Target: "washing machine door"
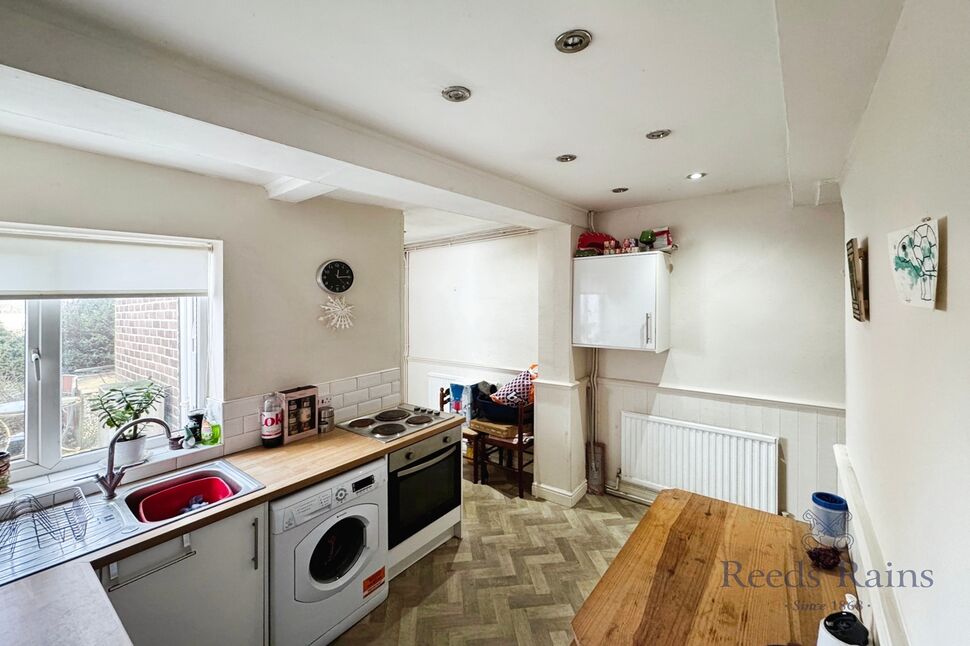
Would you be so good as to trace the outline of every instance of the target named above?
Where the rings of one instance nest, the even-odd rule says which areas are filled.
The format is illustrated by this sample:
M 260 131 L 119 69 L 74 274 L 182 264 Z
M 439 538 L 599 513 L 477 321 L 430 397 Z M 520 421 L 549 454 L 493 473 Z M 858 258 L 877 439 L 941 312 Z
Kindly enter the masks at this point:
M 310 603 L 320 601 L 338 593 L 356 580 L 363 570 L 373 558 L 379 544 L 379 509 L 377 504 L 363 504 L 346 509 L 322 522 L 296 546 L 294 562 L 295 600 L 301 602 Z

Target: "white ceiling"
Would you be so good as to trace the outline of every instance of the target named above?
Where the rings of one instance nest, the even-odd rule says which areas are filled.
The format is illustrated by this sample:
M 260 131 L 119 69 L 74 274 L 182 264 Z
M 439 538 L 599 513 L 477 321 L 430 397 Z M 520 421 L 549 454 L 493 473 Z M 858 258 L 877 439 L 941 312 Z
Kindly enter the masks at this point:
M 632 0 L 598 4 L 582 0 L 421 0 L 338 0 L 314 2 L 207 0 L 49 0 L 47 5 L 72 12 L 296 100 L 586 208 L 602 210 L 787 181 L 786 126 L 774 5 L 764 0 Z M 586 51 L 565 56 L 552 47 L 557 34 L 575 26 L 591 30 L 594 42 Z M 475 93 L 468 103 L 452 104 L 439 97 L 442 86 L 464 83 Z M 663 141 L 647 142 L 643 134 L 655 128 L 672 128 L 675 134 Z M 710 173 L 702 182 L 688 182 L 683 176 L 696 169 Z M 553 157 L 566 152 L 580 156 L 577 162 L 560 165 Z M 613 186 L 629 186 L 631 191 L 619 195 L 609 192 Z

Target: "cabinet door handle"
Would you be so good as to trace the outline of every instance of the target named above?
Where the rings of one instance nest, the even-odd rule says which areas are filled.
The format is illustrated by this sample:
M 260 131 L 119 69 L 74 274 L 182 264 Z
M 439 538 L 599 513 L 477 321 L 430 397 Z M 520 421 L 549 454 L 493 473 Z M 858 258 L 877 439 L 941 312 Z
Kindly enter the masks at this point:
M 107 592 L 112 592 L 143 579 L 189 558 L 195 556 L 197 552 L 194 550 L 184 553 L 173 559 L 139 574 L 123 582 L 112 585 L 108 587 Z
M 259 570 L 259 519 L 254 517 L 252 524 L 254 531 L 254 548 L 252 560 L 254 569 Z
M 647 346 L 651 343 L 651 314 L 646 312 L 645 317 L 645 335 L 644 345 Z

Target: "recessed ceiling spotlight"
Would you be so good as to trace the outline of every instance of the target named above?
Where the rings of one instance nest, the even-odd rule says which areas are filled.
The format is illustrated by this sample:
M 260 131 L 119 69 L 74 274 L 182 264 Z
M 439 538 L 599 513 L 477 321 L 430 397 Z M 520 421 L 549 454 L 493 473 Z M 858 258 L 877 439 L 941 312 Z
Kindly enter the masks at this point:
M 567 53 L 575 53 L 583 50 L 588 47 L 591 42 L 592 37 L 589 31 L 582 29 L 573 29 L 560 34 L 555 41 L 555 46 L 560 52 Z
M 555 158 L 559 162 L 563 162 L 563 163 L 575 161 L 577 158 L 577 156 L 573 154 L 562 154 Z
M 650 132 L 645 135 L 648 140 L 659 140 L 667 137 L 673 132 L 669 129 L 659 129 Z
M 462 102 L 467 100 L 471 97 L 471 92 L 467 87 L 461 86 L 450 86 L 443 89 L 441 93 L 442 97 L 451 102 Z
M 699 180 L 705 177 L 708 174 L 705 172 L 692 172 L 686 176 L 686 179 L 691 180 Z
M 617 187 L 612 189 L 611 189 L 613 193 L 623 193 L 628 191 L 630 189 L 627 187 Z

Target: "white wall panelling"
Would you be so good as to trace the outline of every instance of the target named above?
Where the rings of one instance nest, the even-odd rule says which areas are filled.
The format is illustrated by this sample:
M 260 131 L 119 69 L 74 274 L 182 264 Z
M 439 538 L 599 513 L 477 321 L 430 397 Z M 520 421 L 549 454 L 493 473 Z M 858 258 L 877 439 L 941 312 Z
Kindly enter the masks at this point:
M 608 484 L 615 486 L 617 470 L 620 466 L 621 436 L 621 414 L 623 410 L 689 422 L 779 437 L 779 508 L 800 517 L 809 506 L 811 493 L 816 490 L 837 491 L 837 477 L 832 445 L 844 442 L 845 415 L 842 409 L 814 407 L 775 401 L 749 399 L 670 389 L 639 382 L 602 378 L 598 380 L 597 439 L 607 444 L 606 471 Z

